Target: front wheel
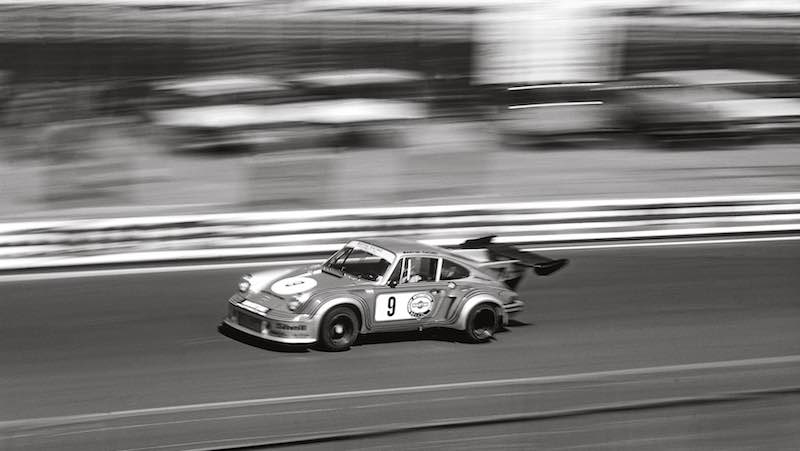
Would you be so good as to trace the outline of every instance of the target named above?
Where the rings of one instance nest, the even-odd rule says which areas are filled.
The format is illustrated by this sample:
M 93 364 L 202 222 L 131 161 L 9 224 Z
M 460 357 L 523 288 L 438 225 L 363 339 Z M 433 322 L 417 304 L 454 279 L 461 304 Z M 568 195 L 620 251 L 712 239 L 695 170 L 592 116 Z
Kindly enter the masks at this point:
M 489 341 L 500 328 L 500 323 L 501 319 L 496 307 L 490 304 L 485 303 L 478 305 L 471 310 L 467 319 L 465 333 L 468 340 L 474 343 L 481 343 Z
M 321 322 L 319 336 L 319 344 L 325 350 L 336 352 L 348 350 L 352 344 L 356 341 L 359 331 L 359 321 L 357 316 L 351 308 L 347 307 L 336 307 L 327 313 Z

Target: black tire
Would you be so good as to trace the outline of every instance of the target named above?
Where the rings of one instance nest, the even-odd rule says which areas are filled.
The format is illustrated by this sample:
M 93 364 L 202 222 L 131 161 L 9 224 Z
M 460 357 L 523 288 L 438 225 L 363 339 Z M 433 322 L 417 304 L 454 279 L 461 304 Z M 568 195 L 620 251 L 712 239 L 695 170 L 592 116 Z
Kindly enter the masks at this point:
M 357 315 L 351 307 L 341 306 L 332 309 L 325 315 L 320 325 L 318 341 L 320 347 L 324 350 L 335 352 L 344 351 L 348 350 L 356 340 L 358 336 L 360 328 L 360 323 Z
M 500 328 L 501 317 L 496 306 L 488 303 L 476 305 L 469 313 L 466 323 L 465 333 L 468 341 L 474 343 L 483 343 L 489 341 Z

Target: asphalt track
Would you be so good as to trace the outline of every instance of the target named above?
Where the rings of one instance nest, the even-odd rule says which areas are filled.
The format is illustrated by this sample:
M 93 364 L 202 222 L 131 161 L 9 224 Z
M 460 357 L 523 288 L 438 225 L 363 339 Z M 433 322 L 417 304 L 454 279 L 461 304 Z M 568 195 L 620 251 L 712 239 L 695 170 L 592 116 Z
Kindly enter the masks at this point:
M 216 449 L 256 443 L 297 444 L 313 449 L 490 449 L 800 449 L 800 278 L 800 243 L 793 241 L 550 251 L 549 255 L 572 258 L 572 265 L 551 277 L 529 278 L 522 291 L 529 304 L 519 323 L 486 345 L 467 345 L 448 333 L 407 334 L 372 337 L 345 353 L 273 349 L 231 339 L 216 329 L 241 268 L 0 282 L 0 363 L 0 449 L 21 449 Z

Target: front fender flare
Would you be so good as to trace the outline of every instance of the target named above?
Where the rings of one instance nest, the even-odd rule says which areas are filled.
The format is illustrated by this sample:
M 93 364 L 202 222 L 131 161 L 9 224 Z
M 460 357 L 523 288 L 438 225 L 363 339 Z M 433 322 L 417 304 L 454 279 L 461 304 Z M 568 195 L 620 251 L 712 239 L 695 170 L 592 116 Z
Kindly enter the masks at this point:
M 313 312 L 314 320 L 316 324 L 320 324 L 323 317 L 328 311 L 335 307 L 344 305 L 352 307 L 356 309 L 359 315 L 360 323 L 360 333 L 364 333 L 368 331 L 367 323 L 370 319 L 370 318 L 367 312 L 368 308 L 365 300 L 354 297 L 337 297 L 323 301 L 319 308 Z

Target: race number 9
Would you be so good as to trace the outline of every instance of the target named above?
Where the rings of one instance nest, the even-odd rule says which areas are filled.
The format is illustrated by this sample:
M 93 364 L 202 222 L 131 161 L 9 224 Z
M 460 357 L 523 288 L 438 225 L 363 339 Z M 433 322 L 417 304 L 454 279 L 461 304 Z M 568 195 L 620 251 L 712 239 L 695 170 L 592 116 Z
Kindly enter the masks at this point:
M 399 321 L 403 320 L 414 319 L 414 317 L 408 312 L 407 305 L 412 296 L 418 293 L 412 291 L 406 292 L 401 292 L 393 289 L 392 293 L 385 293 L 376 295 L 374 311 L 375 321 L 379 322 L 384 321 Z

